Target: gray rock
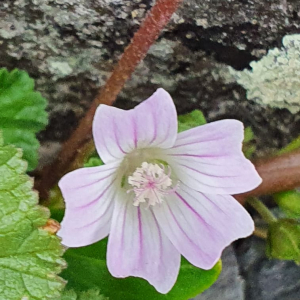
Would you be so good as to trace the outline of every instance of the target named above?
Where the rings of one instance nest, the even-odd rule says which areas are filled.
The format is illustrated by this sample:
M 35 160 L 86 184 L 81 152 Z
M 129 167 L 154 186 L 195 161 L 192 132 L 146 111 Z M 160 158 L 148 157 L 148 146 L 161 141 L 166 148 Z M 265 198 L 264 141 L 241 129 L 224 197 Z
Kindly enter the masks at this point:
M 39 149 L 38 153 L 39 155 L 40 162 L 38 167 L 41 169 L 45 166 L 51 164 L 60 150 L 61 148 L 61 144 L 57 142 L 44 142 Z
M 298 135 L 299 115 L 293 115 L 287 111 L 267 108 L 246 100 L 244 90 L 236 84 L 227 84 L 220 75 L 229 66 L 239 69 L 247 67 L 252 60 L 260 58 L 270 48 L 280 46 L 283 35 L 298 32 L 300 8 L 298 1 L 274 0 L 265 1 L 257 0 L 192 0 L 185 1 L 150 52 L 121 93 L 116 103 L 120 107 L 129 108 L 147 97 L 158 87 L 163 87 L 169 91 L 174 98 L 179 113 L 184 113 L 196 108 L 202 109 L 209 121 L 225 118 L 237 118 L 253 128 L 257 137 L 256 141 L 262 154 L 267 151 L 281 147 Z M 118 58 L 139 26 L 147 11 L 154 2 L 150 0 L 72 0 L 68 1 L 56 0 L 1 0 L 0 5 L 0 66 L 11 69 L 16 67 L 28 71 L 36 80 L 38 89 L 49 101 L 50 123 L 46 131 L 39 136 L 42 142 L 61 142 L 68 137 L 88 108 L 99 87 L 103 85 Z
M 232 246 L 227 247 L 222 254 L 222 262 L 223 268 L 220 276 L 216 282 L 210 288 L 200 295 L 193 299 L 196 300 L 244 300 L 244 280 L 240 277 L 236 257 Z
M 292 138 L 299 135 L 300 114 L 293 115 L 289 111 L 264 107 L 246 99 L 244 90 L 238 85 L 224 81 L 222 73 L 226 72 L 227 65 L 239 70 L 249 66 L 251 61 L 261 58 L 269 49 L 281 46 L 282 37 L 288 34 L 299 32 L 300 6 L 298 0 L 190 0 L 184 2 L 145 59 L 139 66 L 117 100 L 116 105 L 123 108 L 130 108 L 149 96 L 158 87 L 164 87 L 172 94 L 179 113 L 184 113 L 196 108 L 203 110 L 208 121 L 224 118 L 236 118 L 251 126 L 255 132 L 257 145 L 262 154 L 286 145 Z M 99 87 L 103 86 L 113 67 L 154 1 L 147 0 L 0 0 L 0 67 L 25 69 L 36 80 L 37 88 L 49 101 L 50 124 L 39 137 L 43 143 L 40 153 L 43 162 L 41 166 L 50 162 L 54 157 L 62 141 L 66 140 L 88 108 Z M 242 274 L 246 280 L 246 300 L 300 300 L 300 269 L 293 262 L 269 261 L 264 255 L 264 242 L 251 237 L 242 243 L 238 255 Z M 240 277 L 233 252 L 227 249 L 223 256 L 224 269 L 220 278 L 213 287 L 201 295 L 196 299 L 207 299 L 238 300 L 243 299 L 243 281 Z
M 241 271 L 241 273 L 244 278 L 246 283 L 245 287 L 246 299 L 249 300 L 300 300 L 300 266 L 297 266 L 293 261 L 283 261 L 272 259 L 268 259 L 265 255 L 265 242 L 262 240 L 255 237 L 251 237 L 243 241 L 237 250 L 237 256 Z

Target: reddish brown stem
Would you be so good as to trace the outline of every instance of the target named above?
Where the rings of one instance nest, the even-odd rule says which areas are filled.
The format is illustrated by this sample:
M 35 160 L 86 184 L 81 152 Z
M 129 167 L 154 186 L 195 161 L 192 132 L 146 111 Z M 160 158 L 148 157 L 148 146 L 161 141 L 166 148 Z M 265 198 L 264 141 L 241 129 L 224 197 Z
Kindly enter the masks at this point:
M 295 188 L 300 187 L 300 150 L 290 152 L 282 155 L 260 160 L 254 163 L 257 170 L 263 180 L 262 184 L 255 189 L 246 193 L 235 196 L 240 203 L 244 204 L 247 197 L 251 196 L 251 197 L 269 194 L 271 194 L 282 191 L 290 190 Z
M 169 21 L 172 15 L 183 0 L 157 0 L 155 4 L 146 17 L 143 23 L 138 31 L 134 36 L 130 44 L 125 50 L 118 64 L 113 71 L 111 76 L 93 102 L 89 110 L 69 139 L 65 143 L 57 158 L 49 167 L 45 167 L 36 182 L 35 188 L 39 191 L 41 199 L 46 199 L 48 192 L 70 168 L 70 164 L 75 160 L 77 165 L 82 163 L 82 158 L 86 155 L 82 155 L 83 152 L 87 152 L 92 148 L 85 146 L 92 141 L 92 122 L 96 109 L 99 104 L 103 104 L 112 105 L 120 91 L 139 63 L 146 55 L 150 47 L 155 41 L 161 31 Z

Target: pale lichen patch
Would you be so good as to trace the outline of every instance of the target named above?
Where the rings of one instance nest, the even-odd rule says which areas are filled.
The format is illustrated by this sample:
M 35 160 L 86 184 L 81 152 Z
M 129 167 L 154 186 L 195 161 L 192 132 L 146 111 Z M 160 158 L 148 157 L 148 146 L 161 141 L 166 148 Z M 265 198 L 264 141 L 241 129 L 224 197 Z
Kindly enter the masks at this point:
M 283 48 L 280 49 L 276 48 L 269 50 L 268 54 L 258 61 L 250 63 L 252 70 L 235 71 L 234 69 L 230 68 L 230 72 L 235 78 L 237 82 L 247 90 L 247 98 L 250 100 L 254 100 L 259 102 L 262 104 L 280 108 L 286 108 L 295 113 L 300 112 L 300 37 L 299 33 L 294 35 L 288 35 L 283 38 Z

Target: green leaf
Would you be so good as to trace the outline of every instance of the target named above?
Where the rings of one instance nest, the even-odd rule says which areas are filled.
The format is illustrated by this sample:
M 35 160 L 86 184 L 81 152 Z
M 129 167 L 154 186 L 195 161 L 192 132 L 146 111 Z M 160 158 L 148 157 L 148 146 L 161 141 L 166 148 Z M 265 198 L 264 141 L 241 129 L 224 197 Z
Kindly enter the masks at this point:
M 276 222 L 270 224 L 268 234 L 267 243 L 267 247 L 266 252 L 269 257 L 278 259 L 287 260 L 293 260 L 297 263 L 300 263 L 300 222 L 296 220 L 286 219 L 281 219 Z
M 242 149 L 244 154 L 248 159 L 251 158 L 256 149 L 256 147 L 254 143 L 254 134 L 251 128 L 252 127 L 246 127 L 244 131 L 243 149 Z
M 96 154 L 93 155 L 95 156 L 90 157 L 84 165 L 84 167 L 95 167 L 99 166 L 104 165 L 104 164 L 100 157 Z
M 108 298 L 107 298 L 100 294 L 101 293 L 97 290 L 89 290 L 85 292 L 79 292 L 78 294 L 73 290 L 66 290 L 68 291 L 64 291 L 61 297 L 53 299 L 54 300 L 108 300 Z
M 181 132 L 198 126 L 206 124 L 206 120 L 203 114 L 200 110 L 195 110 L 190 113 L 183 115 L 178 116 L 178 132 Z
M 300 136 L 294 140 L 285 147 L 278 152 L 279 155 L 282 154 L 290 152 L 295 150 L 300 149 Z
M 168 294 L 164 295 L 159 293 L 145 280 L 138 278 L 131 277 L 123 279 L 118 279 L 111 276 L 106 266 L 106 254 L 107 238 L 95 244 L 86 247 L 66 250 L 65 258 L 69 267 L 61 274 L 68 282 L 67 287 L 76 290 L 85 290 L 93 288 L 99 288 L 104 295 L 108 296 L 110 300 L 163 300 L 186 300 L 194 297 L 208 288 L 216 281 L 221 271 L 221 262 L 218 262 L 213 269 L 207 271 L 194 267 L 183 258 L 182 261 L 179 277 L 174 287 Z
M 242 142 L 246 143 L 251 142 L 254 138 L 254 134 L 251 127 L 246 127 L 244 130 L 244 141 Z
M 31 300 L 44 300 L 59 296 L 60 292 L 64 285 L 64 281 L 56 275 L 60 272 L 65 265 L 64 261 L 61 257 L 63 254 L 63 249 L 58 238 L 46 230 L 42 229 L 49 217 L 49 210 L 38 205 L 38 196 L 36 192 L 32 190 L 33 184 L 33 180 L 25 174 L 27 163 L 21 159 L 21 151 L 10 145 L 4 147 L 1 139 L 0 144 L 0 300 L 18 300 L 22 299 Z
M 295 190 L 291 191 L 282 192 L 274 194 L 274 200 L 275 200 L 277 204 L 288 217 L 293 218 L 300 218 L 300 192 Z
M 35 136 L 36 133 L 45 128 L 48 121 L 48 116 L 45 110 L 47 102 L 39 93 L 34 91 L 34 80 L 30 78 L 27 73 L 16 69 L 10 72 L 8 72 L 6 68 L 0 69 L 0 126 L 5 144 L 13 144 L 22 149 L 24 154 L 23 158 L 28 161 L 28 170 L 32 170 L 37 166 L 38 160 L 37 151 L 39 147 L 39 143 Z

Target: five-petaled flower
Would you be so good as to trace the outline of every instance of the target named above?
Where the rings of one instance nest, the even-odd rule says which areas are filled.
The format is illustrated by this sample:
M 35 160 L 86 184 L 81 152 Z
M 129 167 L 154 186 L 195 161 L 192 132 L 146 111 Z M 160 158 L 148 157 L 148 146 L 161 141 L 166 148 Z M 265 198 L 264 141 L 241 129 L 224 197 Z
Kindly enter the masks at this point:
M 59 183 L 66 203 L 66 212 L 58 235 L 62 237 L 62 243 L 69 247 L 79 247 L 94 243 L 109 235 L 107 253 L 107 266 L 112 275 L 118 277 L 136 276 L 144 278 L 161 293 L 167 293 L 175 283 L 179 272 L 181 254 L 192 264 L 200 268 L 209 269 L 219 260 L 223 249 L 236 239 L 250 235 L 254 228 L 252 219 L 243 207 L 230 195 L 244 192 L 253 189 L 261 183 L 261 179 L 250 161 L 245 158 L 242 152 L 243 126 L 241 122 L 234 120 L 222 120 L 194 128 L 177 134 L 177 113 L 170 95 L 162 89 L 158 89 L 151 97 L 131 110 L 126 111 L 101 104 L 96 113 L 93 124 L 93 134 L 97 151 L 105 165 L 97 167 L 79 169 L 64 176 Z

